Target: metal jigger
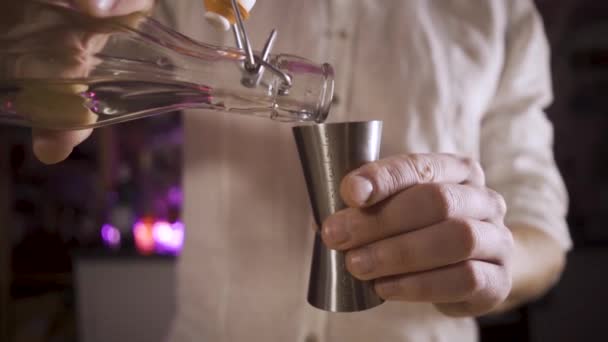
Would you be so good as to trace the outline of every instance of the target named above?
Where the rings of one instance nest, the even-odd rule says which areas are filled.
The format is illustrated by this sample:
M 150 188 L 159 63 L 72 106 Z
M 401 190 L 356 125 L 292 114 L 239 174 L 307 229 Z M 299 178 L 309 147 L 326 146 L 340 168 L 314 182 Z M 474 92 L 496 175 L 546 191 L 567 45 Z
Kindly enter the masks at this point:
M 368 162 L 378 159 L 381 139 L 382 121 L 368 121 L 366 122 L 346 122 L 294 127 L 293 132 L 300 158 L 316 223 L 319 228 L 328 216 L 346 207 L 339 193 L 341 180 L 349 172 Z M 333 312 L 350 312 L 366 310 L 381 304 L 383 300 L 373 291 L 373 283 L 356 279 L 346 269 L 344 253 L 326 247 L 318 230 L 315 236 L 308 295 L 308 302 L 316 308 Z

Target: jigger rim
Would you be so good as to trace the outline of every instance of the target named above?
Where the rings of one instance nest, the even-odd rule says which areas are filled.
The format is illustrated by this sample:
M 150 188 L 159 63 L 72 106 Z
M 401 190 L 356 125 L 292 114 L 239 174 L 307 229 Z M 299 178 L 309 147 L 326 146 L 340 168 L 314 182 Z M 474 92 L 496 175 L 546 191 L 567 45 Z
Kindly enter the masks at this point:
M 377 119 L 372 120 L 362 120 L 348 121 L 334 122 L 314 123 L 300 124 L 293 127 L 294 130 L 299 129 L 310 129 L 323 127 L 344 126 L 358 125 L 376 123 L 381 123 L 384 121 Z

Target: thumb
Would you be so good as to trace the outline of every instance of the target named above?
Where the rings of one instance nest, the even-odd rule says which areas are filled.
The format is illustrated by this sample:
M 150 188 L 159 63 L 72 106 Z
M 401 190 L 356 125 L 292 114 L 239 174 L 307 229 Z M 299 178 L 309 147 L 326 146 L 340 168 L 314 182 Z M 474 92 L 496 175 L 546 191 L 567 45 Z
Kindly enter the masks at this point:
M 85 13 L 97 17 L 106 17 L 127 15 L 136 12 L 142 12 L 151 10 L 154 4 L 154 0 L 73 0 L 74 4 Z
M 37 158 L 42 162 L 46 164 L 55 164 L 67 158 L 71 153 L 75 146 L 79 144 L 87 138 L 91 134 L 92 130 L 64 131 L 51 131 L 34 129 L 32 133 L 33 135 L 33 151 Z

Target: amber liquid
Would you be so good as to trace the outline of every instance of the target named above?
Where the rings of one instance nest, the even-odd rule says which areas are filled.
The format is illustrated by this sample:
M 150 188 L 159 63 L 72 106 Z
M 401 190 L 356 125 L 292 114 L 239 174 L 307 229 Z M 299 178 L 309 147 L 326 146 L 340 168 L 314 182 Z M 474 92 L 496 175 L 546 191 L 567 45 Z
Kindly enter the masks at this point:
M 226 18 L 230 23 L 234 24 L 236 20 L 234 13 L 232 9 L 232 5 L 230 0 L 203 0 L 204 4 L 207 11 L 213 12 L 218 14 Z M 239 8 L 240 14 L 243 19 L 247 19 L 249 17 L 249 13 L 237 1 Z

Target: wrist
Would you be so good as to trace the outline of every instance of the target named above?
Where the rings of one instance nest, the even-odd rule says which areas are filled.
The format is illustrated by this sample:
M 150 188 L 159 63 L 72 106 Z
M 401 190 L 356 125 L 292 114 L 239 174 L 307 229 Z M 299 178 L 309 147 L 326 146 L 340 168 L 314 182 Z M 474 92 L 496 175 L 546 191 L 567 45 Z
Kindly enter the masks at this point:
M 526 302 L 539 298 L 558 282 L 566 263 L 566 253 L 563 247 L 554 239 L 538 228 L 523 224 L 516 224 L 511 227 L 514 240 L 514 251 L 512 263 L 512 289 L 506 300 L 495 308 L 492 312 L 501 312 L 512 309 Z

